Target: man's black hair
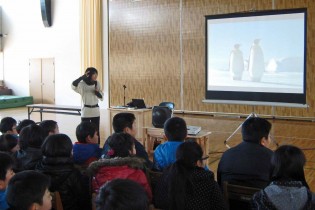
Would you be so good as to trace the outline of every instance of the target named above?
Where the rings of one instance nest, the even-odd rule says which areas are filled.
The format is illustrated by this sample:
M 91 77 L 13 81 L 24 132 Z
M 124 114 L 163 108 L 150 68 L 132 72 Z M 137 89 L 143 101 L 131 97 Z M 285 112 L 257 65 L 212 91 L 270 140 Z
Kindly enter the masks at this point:
M 179 117 L 172 117 L 165 122 L 164 127 L 164 132 L 169 142 L 170 141 L 184 141 L 187 136 L 187 126 L 185 120 Z
M 136 120 L 135 115 L 133 113 L 129 113 L 124 112 L 116 114 L 113 118 L 113 123 L 112 123 L 114 131 L 117 133 L 119 132 L 123 132 L 125 128 L 129 128 L 132 129 L 133 122 Z
M 8 154 L 5 152 L 0 152 L 0 180 L 5 180 L 7 172 L 7 171 L 13 167 L 14 161 L 12 157 Z
M 4 117 L 0 122 L 0 130 L 2 134 L 4 134 L 9 131 L 12 131 L 13 126 L 17 124 L 17 122 L 14 118 L 10 117 Z
M 42 127 L 43 131 L 44 139 L 48 136 L 50 132 L 54 132 L 54 131 L 58 125 L 56 121 L 52 120 L 45 120 L 41 122 L 40 121 L 39 126 Z
M 28 170 L 17 173 L 13 176 L 9 182 L 7 189 L 7 200 L 8 204 L 12 210 L 26 210 L 31 207 L 33 203 L 37 203 L 41 205 L 43 204 L 43 197 L 45 193 L 46 189 L 49 189 L 50 181 L 49 177 L 39 172 Z
M 257 117 L 250 117 L 243 123 L 242 128 L 242 136 L 244 141 L 257 143 L 259 144 L 262 138 L 264 138 L 268 139 L 269 134 L 272 126 L 270 122 L 269 122 L 265 119 Z
M 115 179 L 102 186 L 96 199 L 96 204 L 97 210 L 115 210 L 117 209 L 122 210 L 149 210 L 149 201 L 148 196 L 144 188 L 140 184 L 128 179 Z
M 87 143 L 86 140 L 87 137 L 90 136 L 92 138 L 97 130 L 97 129 L 94 123 L 86 121 L 82 121 L 76 128 L 76 136 L 77 140 L 81 143 Z

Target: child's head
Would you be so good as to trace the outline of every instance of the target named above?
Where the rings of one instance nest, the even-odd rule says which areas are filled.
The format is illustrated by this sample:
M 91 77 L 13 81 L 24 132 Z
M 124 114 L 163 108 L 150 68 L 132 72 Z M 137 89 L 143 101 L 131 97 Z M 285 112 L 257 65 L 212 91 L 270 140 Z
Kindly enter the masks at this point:
M 111 149 L 108 152 L 108 156 L 113 157 L 128 157 L 128 156 L 136 154 L 134 140 L 132 136 L 126 133 L 114 133 L 110 139 L 108 143 Z
M 20 147 L 23 151 L 24 150 L 29 147 L 38 148 L 40 148 L 44 140 L 44 137 L 43 130 L 40 126 L 35 124 L 32 124 L 27 126 L 22 129 L 19 136 L 19 141 Z
M 10 117 L 4 117 L 0 122 L 0 130 L 2 134 L 7 134 L 5 133 L 13 134 L 17 135 L 18 134 L 16 129 L 17 123 L 17 122 L 14 118 Z
M 50 135 L 54 134 L 58 134 L 59 132 L 59 128 L 57 122 L 53 120 L 45 120 L 41 122 L 40 121 L 39 126 L 41 126 L 42 127 L 44 135 L 44 139 L 45 138 Z
M 36 124 L 33 120 L 27 119 L 25 119 L 20 122 L 18 124 L 16 128 L 18 133 L 20 133 L 21 130 L 25 127 L 32 124 Z
M 12 177 L 13 177 L 14 173 L 12 169 L 14 162 L 13 158 L 8 154 L 4 152 L 0 152 L 0 190 L 5 190 L 8 184 L 8 183 Z
M 272 126 L 270 122 L 263 118 L 255 117 L 249 117 L 242 125 L 242 136 L 244 141 L 252 142 L 254 143 L 261 144 L 262 142 L 262 140 L 268 140 L 269 138 L 269 134 Z
M 9 152 L 9 153 L 13 153 L 19 150 L 20 147 L 19 146 L 17 137 L 11 134 L 5 134 L 0 136 L 0 151 Z
M 41 148 L 43 156 L 50 157 L 70 157 L 72 152 L 73 147 L 71 139 L 65 134 L 54 134 L 56 135 L 51 135 L 46 138 Z
M 49 177 L 41 173 L 34 171 L 23 171 L 13 176 L 8 185 L 7 190 L 7 200 L 8 204 L 12 210 L 27 210 L 31 209 L 46 210 L 50 210 L 52 206 L 51 202 L 52 198 L 48 189 L 50 184 Z
M 102 186 L 96 199 L 97 210 L 113 210 L 117 209 L 124 210 L 134 209 L 149 210 L 149 200 L 147 194 L 144 189 L 141 185 L 131 180 L 127 179 L 115 179 Z
M 134 114 L 132 113 L 126 113 L 122 112 L 117 114 L 113 117 L 113 123 L 112 121 L 114 131 L 117 133 L 122 132 L 128 133 L 134 137 L 136 136 L 136 128 L 135 121 L 136 119 Z
M 272 157 L 271 162 L 272 173 L 271 174 L 271 180 L 279 181 L 290 181 L 288 180 L 300 181 L 302 182 L 304 186 L 308 187 L 308 184 L 306 183 L 304 171 L 304 166 L 306 162 L 306 159 L 304 154 L 302 150 L 292 145 L 283 145 L 276 149 Z
M 88 67 L 85 72 L 86 76 L 87 76 L 87 80 L 91 82 L 94 81 L 96 81 L 98 76 L 98 72 L 96 68 L 92 67 Z
M 76 134 L 77 140 L 81 143 L 85 143 L 98 144 L 98 134 L 97 129 L 94 123 L 85 121 L 83 121 L 77 126 L 76 130 Z
M 203 152 L 201 147 L 197 142 L 193 141 L 188 141 L 186 142 L 185 142 L 180 145 L 179 146 L 176 151 L 176 160 L 182 162 L 185 166 L 190 167 L 192 167 L 196 165 L 197 161 L 202 160 Z
M 164 125 L 164 129 L 165 135 L 169 141 L 184 141 L 187 136 L 187 126 L 185 120 L 179 117 L 172 117 L 166 121 Z

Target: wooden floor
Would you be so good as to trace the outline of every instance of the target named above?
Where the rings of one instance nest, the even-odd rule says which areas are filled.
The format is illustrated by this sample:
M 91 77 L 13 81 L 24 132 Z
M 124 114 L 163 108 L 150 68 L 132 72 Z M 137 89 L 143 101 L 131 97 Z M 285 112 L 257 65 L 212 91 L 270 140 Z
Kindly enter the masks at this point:
M 312 191 L 315 192 L 315 122 L 305 121 L 281 120 L 276 120 L 270 119 L 269 121 L 273 124 L 271 133 L 275 142 L 270 145 L 270 149 L 275 150 L 277 146 L 276 143 L 280 145 L 291 144 L 300 147 L 305 153 L 307 160 L 305 171 L 307 181 Z M 213 132 L 210 136 L 208 149 L 210 157 L 209 162 L 209 167 L 216 175 L 217 165 L 223 152 L 227 150 L 229 145 L 230 148 L 241 142 L 241 133 L 237 128 L 244 122 L 245 118 L 231 117 L 217 117 L 201 115 L 183 115 L 177 114 L 176 116 L 184 117 L 188 125 L 195 125 L 200 126 L 204 129 Z M 76 141 L 75 132 L 75 128 L 80 122 L 80 117 L 78 116 L 44 113 L 43 115 L 43 119 L 51 119 L 58 122 L 60 132 L 68 135 L 74 143 Z M 10 116 L 19 121 L 20 120 L 27 119 L 27 109 L 23 107 L 22 108 L 0 109 L 0 118 Z M 101 129 L 100 131 L 101 141 L 102 146 L 104 141 L 109 135 L 109 112 L 106 110 L 101 110 Z M 37 122 L 39 121 L 39 113 L 32 113 L 31 118 L 32 119 Z M 227 146 L 223 143 L 236 131 L 235 135 L 232 136 L 227 143 Z

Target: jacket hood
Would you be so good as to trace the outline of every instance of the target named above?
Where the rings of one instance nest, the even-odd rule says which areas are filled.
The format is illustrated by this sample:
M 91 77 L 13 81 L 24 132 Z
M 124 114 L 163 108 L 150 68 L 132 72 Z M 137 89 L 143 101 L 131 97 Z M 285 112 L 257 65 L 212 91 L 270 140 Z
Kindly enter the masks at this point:
M 277 185 L 271 184 L 264 190 L 269 199 L 277 209 L 284 209 L 288 210 L 301 209 L 306 205 L 308 198 L 308 192 L 306 187 L 302 186 L 301 182 L 291 182 L 291 186 Z
M 141 158 L 135 157 L 114 157 L 116 158 L 105 159 L 101 159 L 97 161 L 93 162 L 89 165 L 88 170 L 91 174 L 95 174 L 100 167 L 107 166 L 122 166 L 126 165 L 131 168 L 138 169 L 144 169 L 144 166 L 145 160 Z

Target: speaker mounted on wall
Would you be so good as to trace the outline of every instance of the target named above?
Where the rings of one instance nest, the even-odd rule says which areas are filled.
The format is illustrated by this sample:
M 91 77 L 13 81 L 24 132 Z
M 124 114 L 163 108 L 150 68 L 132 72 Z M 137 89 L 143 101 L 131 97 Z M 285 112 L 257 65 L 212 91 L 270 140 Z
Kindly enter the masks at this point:
M 43 21 L 45 27 L 50 27 L 52 25 L 51 16 L 51 0 L 40 0 L 41 8 L 42 21 Z
M 152 125 L 157 128 L 163 128 L 166 121 L 167 120 L 172 117 L 172 109 L 166 106 L 154 106 L 152 109 Z

